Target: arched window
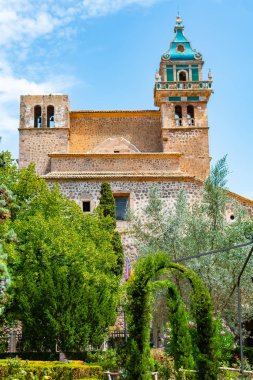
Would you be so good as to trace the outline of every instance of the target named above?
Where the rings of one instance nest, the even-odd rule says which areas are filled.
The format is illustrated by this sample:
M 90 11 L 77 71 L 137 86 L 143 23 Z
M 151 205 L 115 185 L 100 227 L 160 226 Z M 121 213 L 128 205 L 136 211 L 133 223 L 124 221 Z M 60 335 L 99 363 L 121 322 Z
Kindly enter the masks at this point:
M 176 106 L 175 107 L 175 122 L 176 126 L 182 126 L 182 107 L 178 105 Z
M 37 105 L 34 108 L 34 128 L 41 128 L 41 106 Z
M 187 80 L 187 73 L 184 71 L 180 71 L 178 77 L 180 82 L 181 81 L 182 82 L 183 80 L 183 82 Z
M 189 126 L 194 126 L 195 124 L 194 108 L 192 105 L 188 105 L 187 108 L 187 122 Z
M 54 106 L 50 105 L 47 108 L 47 127 L 49 128 L 53 128 L 54 126 Z

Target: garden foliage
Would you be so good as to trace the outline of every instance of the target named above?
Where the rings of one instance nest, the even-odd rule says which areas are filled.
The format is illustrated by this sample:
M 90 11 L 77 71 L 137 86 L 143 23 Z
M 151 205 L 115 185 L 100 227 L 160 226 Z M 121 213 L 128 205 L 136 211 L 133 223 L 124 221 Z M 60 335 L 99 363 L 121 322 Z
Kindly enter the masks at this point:
M 17 359 L 12 359 L 8 360 L 0 360 L 0 373 L 1 379 L 6 380 L 68 380 L 81 379 L 101 379 L 103 375 L 101 366 L 96 365 L 90 365 L 84 364 L 80 362 L 66 363 L 54 362 L 44 362 L 40 361 L 36 362 L 28 361 L 24 361 Z
M 108 220 L 108 225 L 111 229 L 113 231 L 111 244 L 112 242 L 113 249 L 117 258 L 117 264 L 114 271 L 115 275 L 121 277 L 123 273 L 124 263 L 124 252 L 122 243 L 120 235 L 118 231 L 115 231 L 116 223 L 116 207 L 115 202 L 111 188 L 110 183 L 102 183 L 101 188 L 101 195 L 99 200 L 98 213 Z
M 195 255 L 199 253 L 235 245 L 246 241 L 245 233 L 253 230 L 253 220 L 245 210 L 237 203 L 233 197 L 229 196 L 226 187 L 226 180 L 228 172 L 225 156 L 212 169 L 210 175 L 205 182 L 200 197 L 193 205 L 189 205 L 186 192 L 180 190 L 174 208 L 167 207 L 158 189 L 154 188 L 150 193 L 149 202 L 143 211 L 145 216 L 141 218 L 136 215 L 132 215 L 132 229 L 137 248 L 142 256 L 159 251 L 167 252 L 171 260 L 177 261 L 184 257 Z M 231 250 L 231 251 L 187 261 L 186 265 L 198 273 L 211 293 L 214 306 L 215 313 L 220 314 L 234 330 L 237 312 L 237 302 L 235 296 L 228 297 L 234 285 L 249 249 Z M 253 319 L 253 301 L 252 297 L 253 285 L 251 279 L 250 266 L 249 264 L 242 280 L 243 292 L 243 303 L 250 306 L 243 309 L 244 317 L 248 319 Z M 185 284 L 181 283 L 181 293 Z
M 197 329 L 195 356 L 196 367 L 199 380 L 217 380 L 218 364 L 216 353 L 217 346 L 216 333 L 210 294 L 199 277 L 191 270 L 169 261 L 168 255 L 161 253 L 145 257 L 136 265 L 134 276 L 130 277 L 127 288 L 128 296 L 128 324 L 129 334 L 127 366 L 127 378 L 130 380 L 138 379 L 142 380 L 149 379 L 152 366 L 150 359 L 150 353 L 149 342 L 151 321 L 152 303 L 152 283 L 163 270 L 168 269 L 179 271 L 190 283 L 192 288 L 191 297 L 191 313 L 196 323 Z M 185 309 L 182 305 L 182 301 L 174 285 L 164 280 L 161 284 L 168 289 L 169 307 L 172 308 L 178 318 L 177 320 L 172 318 L 171 326 L 174 340 L 173 345 L 174 349 L 173 354 L 177 370 L 182 366 L 187 366 L 189 370 L 194 366 L 193 353 L 193 347 L 187 324 Z M 190 345 L 187 349 L 184 344 Z
M 121 267 L 122 263 L 119 258 L 120 246 L 112 226 L 116 221 L 109 215 L 98 214 L 85 215 L 76 203 L 63 196 L 56 186 L 49 189 L 44 180 L 37 177 L 32 164 L 26 169 L 18 170 L 7 154 L 6 164 L 0 167 L 0 180 L 12 193 L 15 198 L 15 210 L 5 222 L 0 224 L 0 228 L 6 229 L 6 234 L 15 231 L 16 239 L 3 240 L 2 244 L 6 259 L 7 268 L 11 278 L 11 286 L 8 293 L 9 302 L 5 302 L 5 316 L 9 321 L 18 320 L 22 321 L 22 340 L 19 347 L 23 350 L 32 351 L 55 351 L 56 347 L 62 351 L 78 351 L 83 350 L 89 345 L 99 347 L 107 333 L 107 328 L 115 322 L 119 291 Z
M 115 202 L 111 188 L 110 184 L 106 182 L 103 182 L 101 186 L 101 195 L 99 201 L 99 210 L 100 208 L 104 217 L 110 216 L 110 217 L 113 222 L 115 228 L 116 226 L 116 222 L 115 218 L 116 218 L 115 206 Z
M 171 333 L 170 331 L 171 339 L 169 345 L 169 354 L 173 355 L 176 370 L 177 372 L 180 368 L 195 369 L 194 349 L 191 335 L 189 325 L 189 317 L 187 312 L 186 307 L 180 294 L 176 286 L 173 282 L 167 280 L 165 281 L 161 281 L 161 285 L 166 289 L 167 293 L 167 298 L 169 314 L 170 327 Z

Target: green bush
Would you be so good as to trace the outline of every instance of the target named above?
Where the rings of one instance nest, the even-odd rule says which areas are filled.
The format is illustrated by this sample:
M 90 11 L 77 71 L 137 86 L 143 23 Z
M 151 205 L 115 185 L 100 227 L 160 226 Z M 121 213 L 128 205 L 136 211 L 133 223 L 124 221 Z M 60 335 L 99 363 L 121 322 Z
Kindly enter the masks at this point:
M 221 370 L 220 374 L 218 378 L 220 380 L 240 380 L 242 379 L 241 374 L 239 371 L 237 372 L 226 370 Z M 248 374 L 244 374 L 244 380 L 248 380 L 252 379 L 252 375 Z
M 81 362 L 59 363 L 61 362 L 40 362 L 24 361 L 17 359 L 12 359 L 8 360 L 0 360 L 0 373 L 1 379 L 10 380 L 63 380 L 86 379 L 101 379 L 103 375 L 103 372 L 101 367 L 97 365 L 92 365 L 82 364 Z
M 93 353 L 88 353 L 87 358 L 87 362 L 90 363 L 94 363 L 98 364 L 102 367 L 103 371 L 108 371 L 106 370 L 113 371 L 118 371 L 122 366 L 122 358 L 119 353 L 115 350 L 108 350 L 106 351 L 97 351 Z

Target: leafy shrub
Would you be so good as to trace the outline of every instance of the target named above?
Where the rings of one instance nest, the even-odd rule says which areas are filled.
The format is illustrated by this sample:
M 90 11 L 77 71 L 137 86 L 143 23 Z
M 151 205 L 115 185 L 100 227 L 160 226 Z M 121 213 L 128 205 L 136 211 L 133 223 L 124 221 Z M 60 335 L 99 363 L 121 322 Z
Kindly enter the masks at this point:
M 113 371 L 118 371 L 121 366 L 121 357 L 117 354 L 116 350 L 109 350 L 105 351 L 97 351 L 93 353 L 88 353 L 87 358 L 87 362 L 90 363 L 96 363 L 100 365 L 103 369 L 105 372 L 106 370 Z
M 224 370 L 222 369 L 220 372 L 218 379 L 219 380 L 241 380 L 242 378 L 242 376 L 239 370 L 238 371 Z M 244 375 L 243 379 L 246 380 L 250 380 L 253 378 L 251 373 L 244 373 Z
M 90 379 L 94 378 L 101 379 L 102 377 L 102 368 L 97 365 L 89 365 L 76 362 L 71 363 L 49 362 L 32 362 L 24 361 L 17 359 L 11 359 L 6 361 L 1 359 L 0 364 L 0 369 L 1 379 L 12 380 L 61 380 L 86 379 Z
M 174 369 L 174 365 L 173 358 L 168 355 L 163 348 L 157 348 L 151 350 L 151 354 L 154 360 L 154 367 L 156 372 L 157 370 L 158 374 L 158 378 L 162 380 L 165 380 L 170 379 L 173 373 Z
M 235 340 L 234 335 L 232 331 L 224 319 L 220 319 L 216 320 L 216 326 L 218 334 L 217 335 L 217 341 L 218 355 L 221 360 L 224 361 L 230 360 L 232 357 L 232 353 L 234 349 L 235 344 Z

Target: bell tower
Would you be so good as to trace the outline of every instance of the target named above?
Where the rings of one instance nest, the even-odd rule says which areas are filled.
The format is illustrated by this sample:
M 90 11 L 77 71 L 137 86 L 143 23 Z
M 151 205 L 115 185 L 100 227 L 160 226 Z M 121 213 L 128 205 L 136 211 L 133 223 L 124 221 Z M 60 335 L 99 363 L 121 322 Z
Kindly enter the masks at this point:
M 175 34 L 168 50 L 161 58 L 160 67 L 156 77 L 154 93 L 154 105 L 160 107 L 162 120 L 161 135 L 163 151 L 167 153 L 177 152 L 181 153 L 181 170 L 185 173 L 200 179 L 204 180 L 209 173 L 210 162 L 208 136 L 208 127 L 207 106 L 212 90 L 212 76 L 210 71 L 208 75 L 208 80 L 203 80 L 202 73 L 202 69 L 204 62 L 201 54 L 192 48 L 191 44 L 184 35 L 184 27 L 180 16 L 178 14 L 174 30 Z

